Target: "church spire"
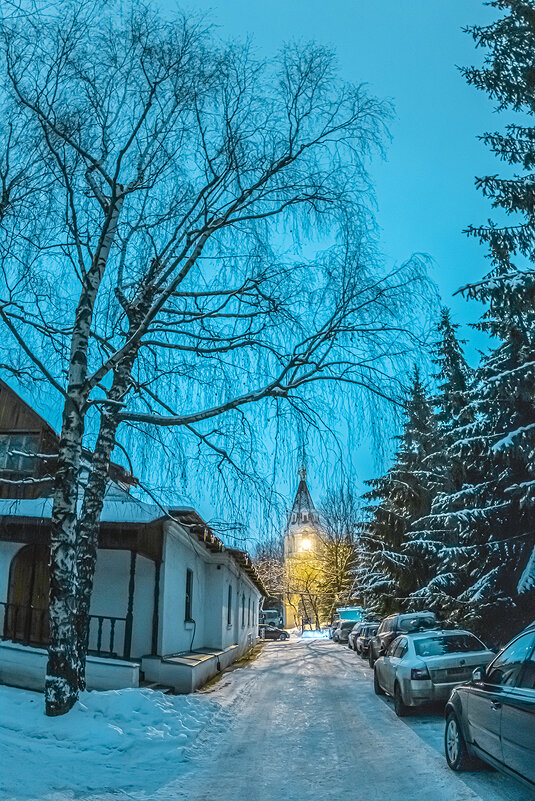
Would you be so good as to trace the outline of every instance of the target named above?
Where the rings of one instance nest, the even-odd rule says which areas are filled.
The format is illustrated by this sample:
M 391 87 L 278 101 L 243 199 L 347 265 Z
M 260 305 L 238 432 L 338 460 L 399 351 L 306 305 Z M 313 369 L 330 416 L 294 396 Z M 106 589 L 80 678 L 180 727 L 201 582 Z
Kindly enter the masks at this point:
M 290 525 L 306 523 L 310 522 L 317 517 L 315 509 L 306 480 L 307 470 L 303 465 L 298 472 L 300 479 L 299 483 L 290 514 Z

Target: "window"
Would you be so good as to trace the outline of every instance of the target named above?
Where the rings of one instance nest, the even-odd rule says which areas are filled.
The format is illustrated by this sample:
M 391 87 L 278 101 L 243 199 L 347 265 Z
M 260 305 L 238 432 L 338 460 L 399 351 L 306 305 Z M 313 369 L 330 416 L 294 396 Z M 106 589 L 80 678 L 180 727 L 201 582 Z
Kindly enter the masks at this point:
M 514 686 L 519 676 L 525 661 L 530 654 L 533 648 L 535 636 L 533 632 L 521 636 L 502 651 L 488 668 L 486 681 L 491 684 L 500 685 Z
M 392 655 L 397 658 L 402 659 L 406 654 L 408 649 L 407 638 L 401 637 L 396 640 L 396 646 Z
M 232 586 L 233 585 L 229 584 L 228 589 L 227 612 L 227 625 L 231 626 L 232 622 Z
M 253 600 L 252 609 L 252 621 L 254 627 L 256 620 L 256 605 L 254 601 Z
M 38 435 L 29 433 L 12 433 L 8 434 L 0 434 L 0 472 L 12 472 L 26 474 L 31 474 L 35 469 L 37 458 L 37 453 L 39 440 Z
M 248 626 L 252 625 L 251 624 L 251 598 L 249 595 L 248 602 Z
M 241 626 L 245 628 L 245 595 L 243 592 L 242 597 L 242 613 Z
M 393 640 L 387 648 L 386 652 L 386 656 L 387 656 L 391 657 L 395 655 L 395 651 L 397 650 L 400 640 L 400 638 L 395 638 L 397 639 Z
M 193 620 L 192 615 L 193 587 L 193 572 L 191 569 L 187 569 L 186 574 L 185 606 L 185 618 L 184 618 L 186 622 Z
M 528 689 L 535 690 L 535 653 L 532 653 L 529 659 L 525 664 L 520 680 L 517 685 L 519 687 Z
M 427 615 L 429 616 L 405 616 L 399 619 L 398 626 L 398 630 L 404 633 L 409 633 L 427 629 L 434 629 L 438 625 L 435 616 Z
M 485 651 L 486 649 L 482 642 L 473 635 L 463 634 L 454 634 L 450 635 L 436 635 L 414 640 L 414 646 L 416 655 L 425 657 L 447 655 L 445 654 L 463 653 Z

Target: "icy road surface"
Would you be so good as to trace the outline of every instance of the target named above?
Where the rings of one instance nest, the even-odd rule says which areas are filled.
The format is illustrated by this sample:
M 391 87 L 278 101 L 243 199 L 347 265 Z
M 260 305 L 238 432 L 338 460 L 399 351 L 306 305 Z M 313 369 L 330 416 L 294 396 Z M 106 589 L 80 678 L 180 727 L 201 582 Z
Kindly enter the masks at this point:
M 457 775 L 448 769 L 442 751 L 443 721 L 439 712 L 412 715 L 402 720 L 396 717 L 390 699 L 374 696 L 371 671 L 365 662 L 348 648 L 325 640 L 267 643 L 258 661 L 224 676 L 214 691 L 205 697 L 221 702 L 228 727 L 205 732 L 196 742 L 184 774 L 151 797 L 163 801 L 341 801 L 533 801 L 535 795 L 514 780 L 488 769 Z

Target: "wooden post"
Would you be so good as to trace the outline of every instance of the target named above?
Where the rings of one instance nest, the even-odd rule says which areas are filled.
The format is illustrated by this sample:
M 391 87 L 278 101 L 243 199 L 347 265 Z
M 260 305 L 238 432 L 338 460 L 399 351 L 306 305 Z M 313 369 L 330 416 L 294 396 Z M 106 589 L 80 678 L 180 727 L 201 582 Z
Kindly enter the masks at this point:
M 135 583 L 136 553 L 133 549 L 131 552 L 129 585 L 128 592 L 128 604 L 125 625 L 124 650 L 124 659 L 130 659 L 131 653 L 132 634 L 133 624 L 133 610 Z
M 154 593 L 152 627 L 152 636 L 151 651 L 152 655 L 157 655 L 159 620 L 159 605 L 160 583 L 160 578 L 161 562 L 155 562 Z

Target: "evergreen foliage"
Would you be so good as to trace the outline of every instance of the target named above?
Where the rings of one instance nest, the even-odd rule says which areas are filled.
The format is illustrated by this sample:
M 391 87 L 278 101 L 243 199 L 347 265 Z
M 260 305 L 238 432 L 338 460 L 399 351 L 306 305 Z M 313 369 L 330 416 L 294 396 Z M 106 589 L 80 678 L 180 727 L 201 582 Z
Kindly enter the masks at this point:
M 428 511 L 430 499 L 429 487 L 430 477 L 425 465 L 425 459 L 433 450 L 434 434 L 432 409 L 417 369 L 415 369 L 411 388 L 406 402 L 405 421 L 394 464 L 385 476 L 368 482 L 371 488 L 364 498 L 371 502 L 367 509 L 371 519 L 365 524 L 361 539 L 361 560 L 357 577 L 365 605 L 382 615 L 404 606 L 408 597 L 423 581 L 424 561 L 405 551 L 408 531 L 413 520 L 422 516 Z
M 470 411 L 467 407 L 467 394 L 471 373 L 463 353 L 463 341 L 458 339 L 456 333 L 457 325 L 452 322 L 449 309 L 443 308 L 437 330 L 438 338 L 435 344 L 433 361 L 436 367 L 435 379 L 438 391 L 434 401 L 434 447 L 425 461 L 429 478 L 427 488 L 430 494 L 429 510 L 426 515 L 413 521 L 407 539 L 406 549 L 426 564 L 426 578 L 412 595 L 413 606 L 443 612 L 451 607 L 450 595 L 454 578 L 450 566 L 443 558 L 444 548 L 456 541 L 454 528 L 444 509 L 450 498 L 460 492 L 468 477 L 467 464 L 452 452 L 451 447 L 470 419 Z
M 535 125 L 528 125 L 535 111 L 535 4 L 534 0 L 495 0 L 489 4 L 507 13 L 489 26 L 468 28 L 477 45 L 488 49 L 483 67 L 462 70 L 468 82 L 497 101 L 497 107 L 523 113 L 522 124 L 508 124 L 505 133 L 486 133 L 482 139 L 500 159 L 522 173 L 504 177 L 494 175 L 477 178 L 476 185 L 497 209 L 512 217 L 512 224 L 471 227 L 467 230 L 488 247 L 492 268 L 484 279 L 461 289 L 465 297 L 484 303 L 488 307 L 475 327 L 491 336 L 492 346 L 471 375 L 447 312 L 443 312 L 440 324 L 441 340 L 435 354 L 438 392 L 432 420 L 428 420 L 424 438 L 419 442 L 418 461 L 409 462 L 402 459 L 408 424 L 391 472 L 374 482 L 371 497 L 380 501 L 369 528 L 378 541 L 376 557 L 368 564 L 380 566 L 385 582 L 365 583 L 373 609 L 400 602 L 407 591 L 413 592 L 410 603 L 434 608 L 449 622 L 469 626 L 497 643 L 535 618 L 535 271 L 532 265 L 535 255 Z

